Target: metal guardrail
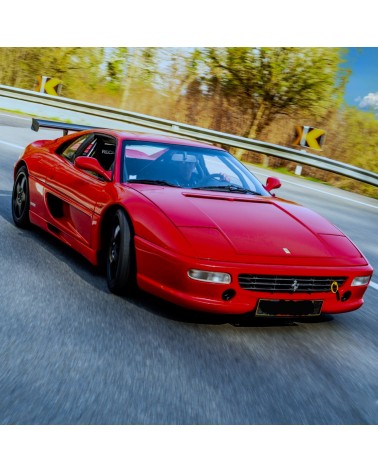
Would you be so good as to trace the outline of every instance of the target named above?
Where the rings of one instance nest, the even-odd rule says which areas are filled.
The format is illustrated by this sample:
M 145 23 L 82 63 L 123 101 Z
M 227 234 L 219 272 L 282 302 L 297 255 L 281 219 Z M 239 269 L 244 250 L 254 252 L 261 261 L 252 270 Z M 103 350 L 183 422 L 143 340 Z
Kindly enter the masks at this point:
M 75 100 L 57 96 L 51 96 L 37 92 L 0 85 L 0 96 L 30 102 L 85 114 L 140 126 L 182 136 L 220 144 L 257 152 L 317 168 L 342 175 L 378 187 L 378 174 L 367 170 L 325 157 L 312 154 L 305 151 L 297 150 L 269 143 L 185 124 L 142 114 Z

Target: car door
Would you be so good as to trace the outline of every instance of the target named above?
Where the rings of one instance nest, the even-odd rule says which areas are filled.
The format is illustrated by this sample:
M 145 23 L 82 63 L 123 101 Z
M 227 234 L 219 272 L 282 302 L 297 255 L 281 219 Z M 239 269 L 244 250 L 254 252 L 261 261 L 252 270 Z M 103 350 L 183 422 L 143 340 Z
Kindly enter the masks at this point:
M 96 205 L 103 207 L 109 200 L 114 183 L 106 181 L 100 176 L 78 168 L 74 164 L 75 158 L 80 155 L 92 157 L 100 156 L 104 147 L 104 143 L 112 143 L 115 152 L 116 141 L 114 137 L 96 133 L 92 133 L 77 146 L 77 142 L 71 142 L 64 150 L 59 150 L 61 158 L 52 175 L 46 182 L 46 201 L 52 223 L 57 229 L 73 237 L 86 246 L 92 247 L 92 226 L 93 216 Z M 111 157 L 107 152 L 108 162 Z

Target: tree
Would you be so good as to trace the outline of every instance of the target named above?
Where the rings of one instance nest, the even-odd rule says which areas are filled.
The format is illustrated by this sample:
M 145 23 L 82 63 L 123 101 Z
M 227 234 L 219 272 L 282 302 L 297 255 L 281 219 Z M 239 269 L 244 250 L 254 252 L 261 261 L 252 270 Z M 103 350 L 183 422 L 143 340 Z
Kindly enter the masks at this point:
M 151 88 L 156 72 L 156 64 L 157 48 L 130 48 L 122 47 L 120 48 L 112 48 L 110 56 L 107 62 L 107 69 L 109 85 L 113 90 L 119 91 L 121 95 L 120 100 L 120 108 L 127 108 L 133 88 L 143 86 L 147 89 Z
M 78 99 L 87 89 L 94 90 L 101 82 L 101 66 L 104 60 L 104 48 L 56 47 L 47 47 L 45 48 L 0 48 L 0 82 L 11 86 L 33 90 L 35 88 L 38 76 L 46 76 L 58 78 L 63 82 L 63 95 Z
M 339 68 L 342 61 L 341 54 L 342 50 L 338 48 L 255 48 L 235 47 L 233 48 L 205 48 L 201 50 L 201 62 L 206 71 L 201 77 L 204 93 L 211 100 L 226 102 L 228 108 L 238 111 L 240 128 L 239 134 L 249 138 L 256 138 L 263 129 L 278 116 L 284 114 L 291 115 L 299 111 L 307 110 L 308 113 L 318 117 L 324 115 L 328 109 L 339 105 L 349 71 Z

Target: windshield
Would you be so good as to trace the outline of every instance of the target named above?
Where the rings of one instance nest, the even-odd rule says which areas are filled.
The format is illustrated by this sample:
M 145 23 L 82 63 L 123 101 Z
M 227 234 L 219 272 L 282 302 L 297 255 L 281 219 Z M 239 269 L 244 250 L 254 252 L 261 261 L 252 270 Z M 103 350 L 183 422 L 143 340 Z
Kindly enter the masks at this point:
M 248 169 L 229 153 L 221 149 L 212 149 L 163 143 L 126 141 L 124 146 L 123 159 L 123 170 L 122 181 L 132 183 L 145 183 L 153 185 L 165 185 L 186 188 L 257 194 L 262 195 L 270 195 L 263 187 L 261 183 L 250 173 Z

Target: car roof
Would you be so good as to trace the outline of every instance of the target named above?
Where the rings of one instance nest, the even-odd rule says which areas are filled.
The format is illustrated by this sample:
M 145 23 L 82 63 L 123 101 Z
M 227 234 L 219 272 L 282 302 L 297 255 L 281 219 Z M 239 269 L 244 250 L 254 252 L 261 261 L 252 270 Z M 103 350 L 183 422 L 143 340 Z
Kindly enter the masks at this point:
M 168 135 L 143 132 L 129 131 L 118 130 L 104 129 L 94 129 L 87 131 L 92 131 L 98 133 L 103 133 L 112 135 L 122 140 L 144 141 L 149 142 L 172 144 L 191 146 L 213 149 L 221 149 L 217 146 L 195 140 L 194 139 L 182 138 Z

